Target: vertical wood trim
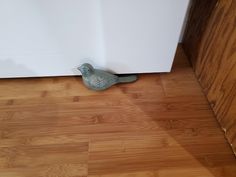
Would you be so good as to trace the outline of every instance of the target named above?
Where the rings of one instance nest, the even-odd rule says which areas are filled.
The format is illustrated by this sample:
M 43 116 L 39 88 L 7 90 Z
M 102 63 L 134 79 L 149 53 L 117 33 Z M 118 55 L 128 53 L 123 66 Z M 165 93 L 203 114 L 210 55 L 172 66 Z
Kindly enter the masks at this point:
M 184 41 L 183 44 L 185 51 L 187 55 L 191 61 L 194 68 L 195 68 L 196 61 L 198 54 L 198 52 L 202 38 L 203 35 L 206 29 L 206 27 L 213 9 L 216 6 L 217 0 L 193 0 L 192 2 L 192 6 L 191 6 L 189 18 L 186 29 L 183 41 Z
M 233 148 L 234 152 L 236 152 L 236 0 L 220 0 L 209 5 L 210 1 L 202 0 L 195 0 L 199 2 L 194 4 L 192 13 L 184 39 L 184 48 L 190 59 L 194 67 L 196 75 L 215 113 L 217 118 L 226 134 L 227 139 Z M 208 12 L 209 8 L 212 10 Z

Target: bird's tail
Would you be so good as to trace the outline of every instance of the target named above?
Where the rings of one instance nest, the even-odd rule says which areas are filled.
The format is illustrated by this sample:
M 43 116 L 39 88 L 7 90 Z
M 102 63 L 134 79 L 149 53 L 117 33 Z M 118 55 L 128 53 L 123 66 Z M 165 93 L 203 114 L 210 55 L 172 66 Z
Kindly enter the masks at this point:
M 119 83 L 126 83 L 133 82 L 137 80 L 137 76 L 135 75 L 129 75 L 131 76 L 127 76 L 119 77 Z

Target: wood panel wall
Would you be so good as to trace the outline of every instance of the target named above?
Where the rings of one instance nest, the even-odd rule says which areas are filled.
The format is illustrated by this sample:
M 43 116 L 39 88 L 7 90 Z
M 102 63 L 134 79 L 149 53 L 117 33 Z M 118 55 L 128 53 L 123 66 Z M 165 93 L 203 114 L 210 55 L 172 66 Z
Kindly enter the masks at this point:
M 191 61 L 198 79 L 214 111 L 219 122 L 226 134 L 226 136 L 234 151 L 236 154 L 236 0 L 194 0 L 193 6 L 191 12 L 190 18 L 188 22 L 188 27 L 185 34 L 183 45 L 185 50 Z

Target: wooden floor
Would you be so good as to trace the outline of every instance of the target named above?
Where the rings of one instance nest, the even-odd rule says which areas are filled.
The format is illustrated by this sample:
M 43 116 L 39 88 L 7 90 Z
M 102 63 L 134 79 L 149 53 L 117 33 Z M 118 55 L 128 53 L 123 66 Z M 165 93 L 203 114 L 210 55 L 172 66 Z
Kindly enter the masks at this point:
M 115 86 L 104 92 L 98 92 L 88 91 L 82 84 L 80 77 L 45 78 L 33 79 L 20 79 L 0 80 L 0 177 L 128 177 L 236 177 L 236 160 L 202 92 L 192 70 L 181 49 L 179 47 L 172 74 L 152 74 L 140 75 L 139 81 L 133 84 L 127 84 Z

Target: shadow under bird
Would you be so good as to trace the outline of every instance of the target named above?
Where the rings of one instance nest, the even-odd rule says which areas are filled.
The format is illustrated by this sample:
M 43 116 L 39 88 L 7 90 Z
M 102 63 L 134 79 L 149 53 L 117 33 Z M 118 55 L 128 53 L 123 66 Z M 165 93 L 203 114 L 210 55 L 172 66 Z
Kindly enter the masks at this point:
M 116 84 L 121 83 L 128 83 L 133 82 L 137 80 L 137 76 L 135 75 L 126 76 L 120 77 L 118 76 L 102 70 L 96 69 L 93 68 L 93 66 L 87 63 L 86 63 L 78 67 L 78 68 L 82 74 L 83 83 L 84 83 L 86 87 L 92 90 L 99 91 L 105 90 Z

